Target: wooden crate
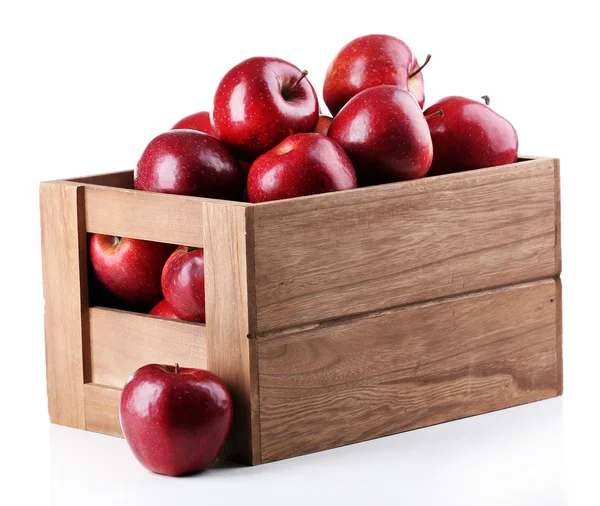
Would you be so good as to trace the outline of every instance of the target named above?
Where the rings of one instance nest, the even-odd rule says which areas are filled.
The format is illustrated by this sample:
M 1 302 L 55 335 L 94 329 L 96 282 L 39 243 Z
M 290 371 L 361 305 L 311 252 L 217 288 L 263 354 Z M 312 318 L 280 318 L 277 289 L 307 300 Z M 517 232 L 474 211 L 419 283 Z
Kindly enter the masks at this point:
M 243 203 L 133 191 L 131 171 L 41 184 L 42 234 L 49 413 L 53 423 L 121 436 L 118 418 L 119 390 L 133 370 L 146 363 L 172 363 L 210 369 L 227 381 L 235 400 L 235 421 L 224 456 L 250 464 L 269 462 L 559 395 L 562 391 L 559 175 L 558 159 L 529 158 L 510 165 L 342 192 L 255 205 Z M 205 248 L 207 325 L 175 321 L 88 305 L 86 232 L 109 234 Z

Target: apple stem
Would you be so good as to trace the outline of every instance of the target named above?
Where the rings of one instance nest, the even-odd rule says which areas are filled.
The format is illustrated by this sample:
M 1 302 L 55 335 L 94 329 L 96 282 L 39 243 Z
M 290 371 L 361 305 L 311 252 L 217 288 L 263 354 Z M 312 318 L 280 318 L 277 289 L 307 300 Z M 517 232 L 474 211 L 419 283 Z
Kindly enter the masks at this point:
M 308 72 L 307 70 L 303 70 L 301 73 L 300 77 L 289 87 L 288 92 L 293 90 L 303 79 L 307 76 Z
M 426 60 L 424 62 L 419 68 L 414 71 L 410 73 L 408 77 L 409 79 L 420 73 L 423 69 L 429 62 L 430 61 L 432 56 L 431 54 L 427 54 Z
M 485 95 L 481 97 L 485 102 L 485 103 L 488 107 L 490 103 L 490 97 L 487 95 Z
M 439 110 L 435 112 L 425 116 L 425 119 L 428 120 L 433 117 L 440 117 L 444 116 L 443 111 L 441 110 Z
M 180 374 L 180 367 L 178 363 L 176 363 L 175 366 L 175 372 L 176 374 Z
M 115 247 L 119 246 L 120 242 L 122 241 L 122 237 L 116 236 L 114 236 L 113 239 L 113 246 Z

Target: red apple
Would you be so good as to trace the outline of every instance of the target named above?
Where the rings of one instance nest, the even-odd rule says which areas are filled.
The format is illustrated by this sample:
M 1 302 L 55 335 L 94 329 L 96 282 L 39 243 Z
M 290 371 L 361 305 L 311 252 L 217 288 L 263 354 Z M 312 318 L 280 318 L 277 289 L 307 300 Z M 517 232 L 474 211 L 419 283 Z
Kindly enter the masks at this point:
M 89 246 L 89 254 L 91 265 L 97 279 L 108 291 L 121 300 L 139 308 L 150 307 L 162 299 L 161 284 L 161 274 L 164 264 L 176 247 L 172 245 L 129 238 L 125 238 L 96 234 L 91 234 Z
M 315 133 L 318 133 L 326 136 L 328 133 L 329 128 L 333 118 L 329 116 L 324 115 L 320 115 L 316 126 L 314 130 Z
M 165 299 L 163 299 L 155 305 L 149 312 L 150 315 L 171 319 L 179 319 Z
M 409 47 L 401 40 L 388 35 L 366 35 L 353 40 L 342 48 L 328 68 L 324 82 L 323 97 L 331 113 L 335 116 L 350 99 L 360 92 L 371 87 L 386 84 L 398 86 L 412 93 L 422 108 L 425 100 L 424 93 L 423 78 L 421 70 L 429 62 L 430 54 L 424 64 L 420 66 Z
M 252 164 L 248 177 L 248 184 L 247 188 L 249 201 L 254 203 L 357 188 L 356 176 L 351 161 L 341 147 L 331 139 L 315 132 L 291 135 L 275 147 L 260 157 Z
M 513 163 L 517 160 L 518 142 L 517 132 L 511 123 L 488 106 L 489 97 L 484 97 L 485 103 L 458 96 L 449 96 L 435 103 L 425 111 L 425 116 L 441 110 L 444 116 L 432 116 L 428 120 L 434 151 L 433 163 L 428 175 L 434 175 Z
M 364 185 L 386 183 L 423 177 L 430 167 L 433 155 L 431 139 L 428 126 L 421 109 L 412 95 L 396 86 L 384 85 L 364 90 L 351 99 L 332 121 L 328 135 L 340 144 L 350 158 L 356 171 L 359 184 Z
M 185 246 L 179 246 L 168 259 L 164 265 L 161 281 L 164 297 L 176 315 L 183 320 L 201 322 L 205 321 L 204 261 L 203 249 L 193 248 Z
M 172 476 L 179 476 L 207 469 L 217 457 L 225 442 L 231 427 L 233 416 L 232 399 L 226 386 L 216 375 L 204 370 L 165 365 L 150 364 L 140 368 L 130 377 L 123 389 L 120 402 L 120 423 L 124 436 L 138 461 L 151 472 Z
M 187 129 L 199 131 L 217 137 L 210 119 L 210 113 L 207 111 L 201 111 L 185 117 L 178 121 L 171 129 Z
M 232 147 L 241 158 L 252 160 L 276 145 L 290 134 L 313 131 L 318 119 L 318 103 L 316 93 L 306 77 L 306 72 L 287 62 L 278 58 L 254 57 L 241 62 L 229 71 L 220 82 L 214 97 L 213 123 L 220 139 Z
M 235 159 L 224 144 L 213 136 L 193 130 L 171 130 L 154 138 L 145 149 L 134 173 L 134 188 L 138 190 L 213 198 L 234 199 L 239 197 L 243 184 L 243 177 Z

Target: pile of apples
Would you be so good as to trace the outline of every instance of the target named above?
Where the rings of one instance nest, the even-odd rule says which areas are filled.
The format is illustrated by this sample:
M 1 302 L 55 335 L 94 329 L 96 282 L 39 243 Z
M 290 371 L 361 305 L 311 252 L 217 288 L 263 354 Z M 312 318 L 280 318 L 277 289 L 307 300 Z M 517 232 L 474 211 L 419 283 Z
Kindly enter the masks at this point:
M 233 67 L 222 79 L 215 93 L 212 113 L 202 111 L 183 118 L 169 131 L 154 138 L 143 152 L 134 174 L 134 188 L 140 190 L 256 203 L 395 182 L 516 162 L 519 139 L 511 123 L 490 109 L 487 96 L 481 102 L 458 96 L 444 98 L 422 111 L 425 101 L 423 71 L 431 56 L 420 66 L 407 44 L 389 35 L 369 35 L 355 39 L 341 49 L 327 71 L 323 91 L 324 100 L 333 116 L 321 115 L 316 93 L 303 70 L 279 58 L 253 57 Z M 124 435 L 138 460 L 151 471 L 176 476 L 208 468 L 224 446 L 233 418 L 232 399 L 224 383 L 210 372 L 151 363 L 135 372 L 124 387 L 120 408 L 120 419 Z M 90 240 L 90 260 L 97 279 L 110 293 L 132 308 L 151 308 L 151 315 L 201 322 L 205 321 L 203 249 L 94 234 Z
M 403 41 L 388 35 L 367 35 L 353 40 L 341 49 L 328 68 L 323 87 L 324 100 L 333 117 L 321 115 L 317 96 L 306 72 L 279 58 L 255 57 L 239 63 L 223 77 L 215 93 L 212 113 L 202 111 L 183 118 L 171 130 L 154 138 L 143 153 L 135 171 L 134 184 L 138 190 L 245 201 L 256 203 L 413 179 L 426 176 L 512 163 L 517 159 L 518 137 L 513 125 L 489 107 L 489 98 L 479 101 L 457 96 L 446 97 L 422 112 L 425 100 L 423 70 L 430 56 L 421 67 L 409 47 Z

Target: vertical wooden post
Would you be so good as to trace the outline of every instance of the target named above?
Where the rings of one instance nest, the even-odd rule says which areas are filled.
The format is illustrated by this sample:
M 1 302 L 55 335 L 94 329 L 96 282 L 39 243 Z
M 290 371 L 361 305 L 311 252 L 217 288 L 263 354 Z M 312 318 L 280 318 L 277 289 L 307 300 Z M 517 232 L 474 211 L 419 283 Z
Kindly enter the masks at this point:
M 210 370 L 219 376 L 229 385 L 234 401 L 234 421 L 230 437 L 224 452 L 224 458 L 250 464 L 260 463 L 260 451 L 258 421 L 258 377 L 253 335 L 255 330 L 254 276 L 253 209 L 249 207 L 230 206 L 222 204 L 204 203 L 205 280 L 206 300 L 207 363 Z
M 83 363 L 85 326 L 83 314 L 87 309 L 87 275 L 83 185 L 62 181 L 54 183 L 41 183 L 40 190 L 43 283 L 43 290 L 45 302 L 44 321 L 45 331 L 48 403 L 50 422 L 85 429 L 84 396 L 84 368 Z

